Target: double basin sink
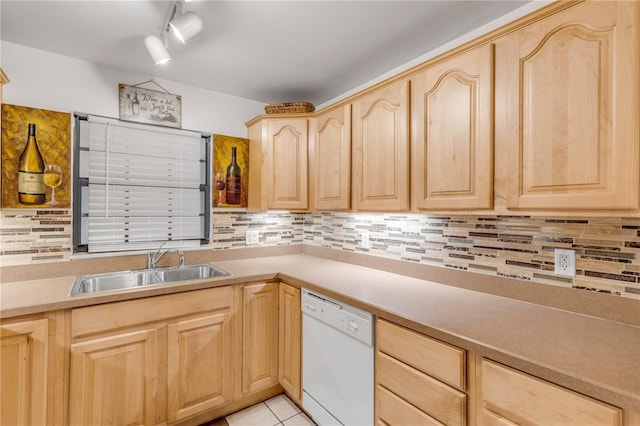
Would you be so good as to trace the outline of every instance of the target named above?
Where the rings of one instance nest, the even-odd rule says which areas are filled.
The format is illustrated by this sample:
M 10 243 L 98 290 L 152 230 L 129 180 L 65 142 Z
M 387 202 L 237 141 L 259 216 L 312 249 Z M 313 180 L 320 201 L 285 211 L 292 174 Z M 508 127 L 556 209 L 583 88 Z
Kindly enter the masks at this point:
M 214 266 L 207 264 L 197 264 L 176 267 L 160 268 L 118 272 L 80 276 L 76 278 L 70 292 L 70 296 L 76 296 L 95 293 L 124 290 L 171 283 L 183 281 L 223 277 L 230 276 L 231 274 Z

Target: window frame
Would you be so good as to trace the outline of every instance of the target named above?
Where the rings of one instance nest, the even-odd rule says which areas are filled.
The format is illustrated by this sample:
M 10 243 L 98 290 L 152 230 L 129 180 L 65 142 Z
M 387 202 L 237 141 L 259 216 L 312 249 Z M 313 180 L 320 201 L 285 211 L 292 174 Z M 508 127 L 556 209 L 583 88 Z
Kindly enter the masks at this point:
M 82 213 L 82 207 L 83 199 L 82 194 L 83 188 L 89 188 L 89 177 L 80 177 L 81 151 L 91 151 L 86 147 L 82 147 L 80 142 L 81 130 L 80 121 L 87 121 L 92 116 L 120 122 L 118 119 L 92 114 L 73 112 L 73 152 L 72 187 L 72 254 L 80 254 L 97 255 L 114 254 L 126 252 L 134 252 L 147 251 L 148 249 L 129 248 L 125 247 L 121 250 L 89 251 L 89 243 L 82 243 L 82 223 L 83 217 L 88 217 L 89 213 Z M 195 131 L 200 133 L 205 152 L 204 183 L 200 184 L 199 190 L 202 194 L 204 205 L 201 214 L 203 221 L 202 237 L 198 248 L 211 243 L 212 208 L 211 204 L 212 190 L 212 134 L 207 132 Z M 156 128 L 161 127 L 152 125 L 135 123 L 136 126 Z M 171 240 L 167 242 L 166 247 L 171 247 L 171 243 L 185 240 Z M 159 245 L 163 242 L 154 241 Z M 189 131 L 187 129 L 173 129 Z

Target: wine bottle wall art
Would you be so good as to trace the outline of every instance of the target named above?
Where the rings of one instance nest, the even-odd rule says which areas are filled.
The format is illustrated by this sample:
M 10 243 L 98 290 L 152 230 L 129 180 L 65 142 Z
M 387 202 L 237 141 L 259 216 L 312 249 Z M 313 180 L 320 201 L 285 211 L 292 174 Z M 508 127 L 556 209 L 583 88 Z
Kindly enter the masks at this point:
M 2 208 L 36 208 L 41 209 L 70 207 L 71 181 L 71 115 L 66 113 L 7 104 L 2 104 L 1 148 L 2 152 Z
M 213 208 L 246 208 L 247 204 L 247 196 L 249 169 L 249 141 L 246 139 L 222 135 L 214 135 L 213 152 Z

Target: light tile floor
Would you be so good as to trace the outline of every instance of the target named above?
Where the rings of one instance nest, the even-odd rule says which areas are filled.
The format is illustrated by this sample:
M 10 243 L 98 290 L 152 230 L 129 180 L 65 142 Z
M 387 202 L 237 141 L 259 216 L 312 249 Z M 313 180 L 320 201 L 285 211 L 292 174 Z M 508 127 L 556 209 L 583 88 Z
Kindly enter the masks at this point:
M 282 394 L 265 401 L 254 405 L 243 410 L 230 415 L 225 418 L 230 426 L 316 426 L 286 395 Z

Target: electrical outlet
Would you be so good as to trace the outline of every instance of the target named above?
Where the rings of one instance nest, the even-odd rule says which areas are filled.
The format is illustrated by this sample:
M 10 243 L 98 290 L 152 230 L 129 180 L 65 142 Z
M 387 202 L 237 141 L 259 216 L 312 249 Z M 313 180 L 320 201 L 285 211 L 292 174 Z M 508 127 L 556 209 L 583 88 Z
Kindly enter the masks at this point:
M 368 233 L 361 233 L 360 236 L 360 247 L 365 249 L 369 249 L 370 246 L 369 235 Z
M 575 277 L 576 273 L 575 270 L 575 250 L 555 249 L 555 274 L 563 276 Z
M 245 239 L 245 243 L 248 245 L 258 244 L 259 242 L 259 231 L 257 230 L 247 230 L 246 232 Z

